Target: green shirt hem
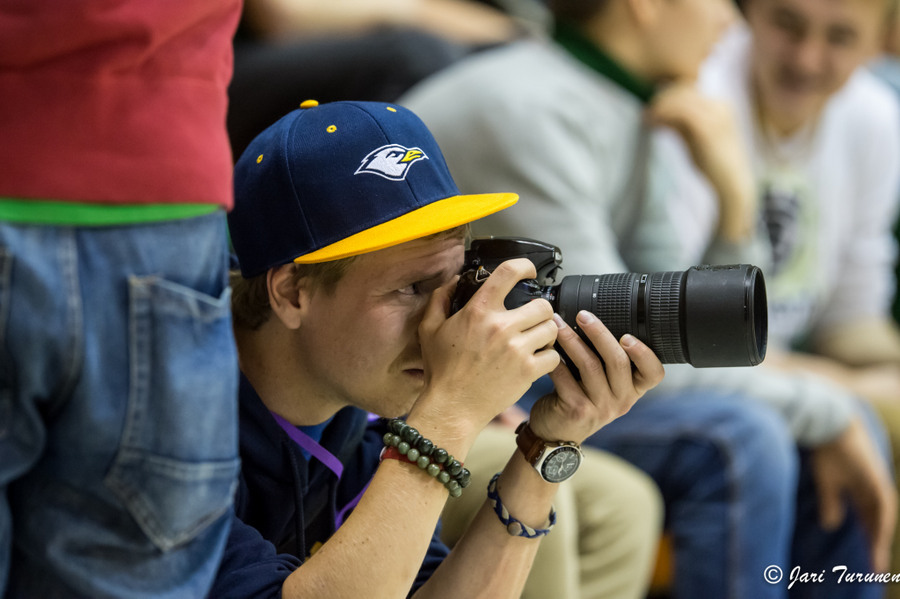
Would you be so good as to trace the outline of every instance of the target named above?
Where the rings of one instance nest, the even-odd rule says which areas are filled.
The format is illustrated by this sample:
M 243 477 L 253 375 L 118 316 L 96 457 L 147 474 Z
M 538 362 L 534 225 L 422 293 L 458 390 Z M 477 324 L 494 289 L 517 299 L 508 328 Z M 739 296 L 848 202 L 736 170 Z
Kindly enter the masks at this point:
M 214 204 L 156 204 L 120 205 L 96 204 L 47 200 L 30 200 L 0 197 L 0 221 L 27 224 L 59 226 L 111 226 L 177 220 L 202 216 L 220 210 L 221 206 Z

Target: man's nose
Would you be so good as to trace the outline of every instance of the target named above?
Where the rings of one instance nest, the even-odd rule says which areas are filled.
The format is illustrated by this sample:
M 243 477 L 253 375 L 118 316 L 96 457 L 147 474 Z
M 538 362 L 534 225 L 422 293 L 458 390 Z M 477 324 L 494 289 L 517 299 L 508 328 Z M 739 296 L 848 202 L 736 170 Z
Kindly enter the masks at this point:
M 795 70 L 804 75 L 810 76 L 819 75 L 824 71 L 827 60 L 827 45 L 824 40 L 819 39 L 814 36 L 806 36 L 794 43 L 792 50 L 791 63 Z

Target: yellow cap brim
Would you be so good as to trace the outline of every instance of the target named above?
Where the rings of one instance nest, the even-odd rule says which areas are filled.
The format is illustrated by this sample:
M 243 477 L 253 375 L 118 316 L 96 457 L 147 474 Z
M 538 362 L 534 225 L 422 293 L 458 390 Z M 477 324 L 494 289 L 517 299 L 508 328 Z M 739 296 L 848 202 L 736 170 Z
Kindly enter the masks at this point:
M 492 194 L 459 195 L 440 200 L 386 222 L 294 259 L 295 263 L 307 264 L 330 261 L 379 250 L 454 228 L 492 214 L 515 204 L 519 195 L 511 193 Z

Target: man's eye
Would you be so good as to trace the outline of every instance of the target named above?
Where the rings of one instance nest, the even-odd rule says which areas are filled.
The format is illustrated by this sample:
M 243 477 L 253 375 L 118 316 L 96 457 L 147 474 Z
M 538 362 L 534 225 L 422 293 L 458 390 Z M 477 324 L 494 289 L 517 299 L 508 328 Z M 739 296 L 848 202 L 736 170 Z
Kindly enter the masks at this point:
M 397 291 L 403 295 L 418 295 L 420 292 L 420 288 L 419 283 L 414 283 L 403 288 Z
M 844 29 L 836 29 L 828 32 L 828 42 L 833 46 L 850 46 L 854 44 L 857 38 L 855 31 Z

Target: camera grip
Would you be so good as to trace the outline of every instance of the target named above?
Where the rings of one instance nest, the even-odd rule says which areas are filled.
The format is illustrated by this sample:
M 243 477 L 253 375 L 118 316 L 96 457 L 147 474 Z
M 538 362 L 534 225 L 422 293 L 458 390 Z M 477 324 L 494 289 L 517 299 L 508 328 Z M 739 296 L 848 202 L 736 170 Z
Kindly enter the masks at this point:
M 476 270 L 468 270 L 462 273 L 451 301 L 451 315 L 457 312 L 470 300 L 490 274 L 486 269 L 480 268 Z M 504 306 L 508 309 L 513 309 L 525 304 L 534 299 L 543 297 L 543 289 L 535 279 L 525 279 L 518 282 L 508 294 L 504 300 Z

